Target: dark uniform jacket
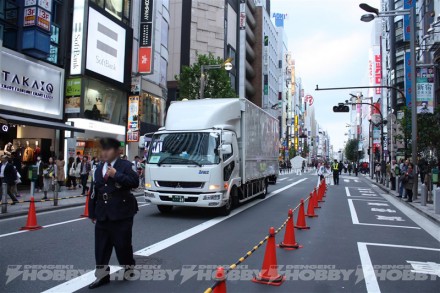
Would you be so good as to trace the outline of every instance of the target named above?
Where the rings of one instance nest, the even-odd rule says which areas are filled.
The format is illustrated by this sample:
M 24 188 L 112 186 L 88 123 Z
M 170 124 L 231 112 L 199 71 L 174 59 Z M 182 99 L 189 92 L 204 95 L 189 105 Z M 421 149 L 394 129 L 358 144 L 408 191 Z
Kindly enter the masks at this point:
M 130 162 L 125 160 L 117 159 L 113 167 L 117 170 L 116 174 L 113 178 L 109 177 L 106 182 L 102 173 L 104 164 L 101 164 L 97 167 L 95 175 L 94 196 L 90 199 L 89 206 L 89 217 L 101 221 L 109 220 L 114 221 L 128 218 L 134 216 L 138 209 L 136 200 L 131 191 L 132 188 L 137 188 L 139 184 L 139 178 L 136 172 L 132 171 L 132 166 Z
M 17 179 L 17 172 L 16 170 L 12 164 L 7 162 L 4 170 L 4 174 L 3 183 L 6 183 L 10 185 L 15 184 L 15 182 Z M 0 165 L 0 169 L 2 165 L 2 163 L 1 162 Z

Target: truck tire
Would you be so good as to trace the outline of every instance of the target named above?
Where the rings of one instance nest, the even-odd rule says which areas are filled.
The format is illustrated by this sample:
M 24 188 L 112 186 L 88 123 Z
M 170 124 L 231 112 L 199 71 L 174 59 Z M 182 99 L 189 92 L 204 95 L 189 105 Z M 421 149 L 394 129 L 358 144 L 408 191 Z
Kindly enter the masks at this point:
M 162 213 L 165 214 L 167 214 L 171 212 L 173 208 L 173 206 L 169 205 L 157 205 L 158 210 Z
M 268 193 L 268 179 L 264 179 L 263 182 L 263 193 L 258 196 L 259 199 L 264 199 Z
M 230 195 L 227 203 L 223 206 L 218 209 L 218 211 L 219 215 L 224 216 L 225 216 L 229 215 L 232 209 L 234 208 L 238 201 L 238 196 L 237 189 L 235 186 L 231 188 L 231 190 Z

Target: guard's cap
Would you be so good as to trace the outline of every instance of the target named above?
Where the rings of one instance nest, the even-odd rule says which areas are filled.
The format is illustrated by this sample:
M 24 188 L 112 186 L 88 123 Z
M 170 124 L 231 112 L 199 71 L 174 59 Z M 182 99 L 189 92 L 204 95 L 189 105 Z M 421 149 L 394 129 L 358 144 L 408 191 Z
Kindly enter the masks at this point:
M 120 145 L 120 142 L 116 139 L 108 137 L 106 138 L 101 138 L 100 141 L 101 148 L 105 150 L 112 149 L 119 149 Z

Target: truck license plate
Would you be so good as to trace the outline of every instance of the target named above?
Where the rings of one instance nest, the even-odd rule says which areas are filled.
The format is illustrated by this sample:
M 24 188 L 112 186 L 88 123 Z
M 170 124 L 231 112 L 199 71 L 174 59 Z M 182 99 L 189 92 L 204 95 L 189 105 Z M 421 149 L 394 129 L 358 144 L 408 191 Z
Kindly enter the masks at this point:
M 174 195 L 172 197 L 172 201 L 175 202 L 185 202 L 185 200 L 184 196 Z

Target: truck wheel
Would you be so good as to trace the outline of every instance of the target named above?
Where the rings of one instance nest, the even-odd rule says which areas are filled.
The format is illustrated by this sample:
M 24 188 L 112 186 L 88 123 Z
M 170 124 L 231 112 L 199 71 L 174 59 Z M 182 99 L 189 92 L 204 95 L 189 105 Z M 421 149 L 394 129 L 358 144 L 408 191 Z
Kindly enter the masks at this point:
M 220 207 L 218 211 L 221 216 L 225 216 L 229 215 L 234 206 L 238 200 L 237 192 L 237 188 L 234 186 L 231 190 L 228 201 L 227 202 L 224 206 Z
M 266 179 L 264 179 L 263 184 L 263 193 L 258 196 L 259 199 L 264 199 L 268 193 L 268 180 Z
M 173 207 L 174 206 L 168 205 L 157 205 L 158 210 L 162 213 L 165 214 L 170 213 L 172 211 Z

